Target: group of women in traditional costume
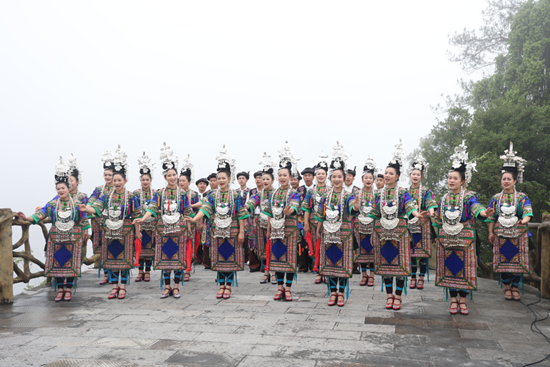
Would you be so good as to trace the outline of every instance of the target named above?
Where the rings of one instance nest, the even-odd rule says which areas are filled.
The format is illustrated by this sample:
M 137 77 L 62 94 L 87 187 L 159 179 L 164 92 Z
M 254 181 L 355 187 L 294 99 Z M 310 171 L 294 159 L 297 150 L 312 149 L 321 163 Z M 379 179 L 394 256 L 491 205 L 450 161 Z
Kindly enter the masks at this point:
M 104 184 L 97 187 L 89 199 L 78 190 L 82 172 L 72 156 L 66 166 L 60 158 L 55 171 L 57 196 L 29 218 L 18 212 L 20 218 L 36 224 L 47 217 L 52 220 L 46 251 L 46 276 L 51 276 L 58 291 L 56 301 L 70 300 L 80 271 L 91 217 L 93 252 L 101 255 L 100 266 L 105 272 L 100 284 L 112 283 L 109 299 L 125 299 L 131 269 L 136 265 L 139 269 L 135 281 L 150 281 L 150 269 L 162 270 L 161 298 L 181 296 L 179 285 L 189 280 L 193 262 L 202 246 L 212 270 L 216 271 L 218 288 L 217 298 L 227 299 L 238 284 L 237 273 L 245 269 L 245 258 L 260 260 L 264 275 L 260 282 L 278 284 L 273 300 L 293 301 L 292 289 L 303 250 L 311 255 L 317 283 L 327 283 L 328 306 L 344 306 L 349 294 L 349 280 L 357 263 L 362 275 L 360 285 L 374 287 L 374 274 L 382 276 L 382 288 L 387 294 L 386 309 L 400 310 L 409 277 L 411 289 L 423 289 L 433 248 L 436 261 L 436 286 L 443 287 L 450 298 L 450 314 L 468 314 L 467 295 L 477 289 L 477 249 L 480 245 L 473 221 L 480 220 L 489 222 L 489 239 L 493 245 L 493 266 L 504 285 L 506 300 L 519 300 L 522 274 L 529 272 L 528 251 L 529 234 L 527 224 L 533 215 L 530 201 L 525 194 L 516 190 L 516 182 L 522 182 L 525 161 L 514 152 L 512 144 L 505 152 L 501 178 L 502 191 L 493 197 L 487 208 L 480 203 L 476 193 L 467 190 L 476 164 L 469 160 L 464 142 L 455 148 L 447 181 L 448 190 L 438 203 L 422 181 L 430 164 L 418 153 L 409 169 L 410 188 L 401 188 L 398 184 L 404 165 L 404 152 L 400 141 L 383 174 L 383 186 L 374 187 L 381 175 L 372 156 L 365 160 L 361 177 L 362 189 L 345 182 L 348 158 L 341 143 L 334 145 L 331 158 L 322 152 L 315 167 L 303 172 L 315 175 L 316 185 L 298 187 L 300 177 L 296 160 L 287 142 L 279 151 L 278 164 L 265 153 L 255 176 L 257 189 L 246 189 L 247 173 L 239 173 L 239 190 L 230 189 L 236 174 L 235 161 L 224 147 L 217 157 L 217 174 L 209 178 L 211 190 L 198 193 L 188 188 L 193 178 L 193 164 L 189 155 L 183 162 L 182 170 L 178 172 L 178 160 L 166 143 L 160 151 L 165 187 L 159 190 L 152 189 L 154 165 L 145 153 L 138 159 L 141 187 L 133 192 L 126 190 L 128 167 L 126 156 L 119 147 L 113 154 L 108 151 L 103 154 Z M 245 240 L 251 251 L 247 256 L 243 247 Z

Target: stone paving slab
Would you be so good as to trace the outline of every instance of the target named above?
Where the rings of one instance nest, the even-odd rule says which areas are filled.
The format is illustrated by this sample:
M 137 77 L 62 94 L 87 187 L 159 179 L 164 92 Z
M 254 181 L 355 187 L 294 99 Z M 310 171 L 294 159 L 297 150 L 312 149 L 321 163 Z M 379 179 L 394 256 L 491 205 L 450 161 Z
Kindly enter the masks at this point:
M 41 287 L 17 296 L 13 305 L 0 305 L 0 366 L 50 366 L 57 367 L 80 366 L 101 367 L 188 366 L 250 366 L 259 367 L 280 366 L 443 367 L 489 366 L 517 367 L 543 358 L 550 353 L 550 346 L 543 337 L 532 332 L 530 326 L 534 318 L 532 312 L 519 302 L 504 301 L 502 289 L 493 280 L 479 279 L 479 289 L 470 305 L 470 316 L 450 315 L 443 291 L 435 287 L 432 278 L 423 291 L 409 289 L 401 311 L 385 310 L 385 294 L 380 292 L 380 277 L 373 288 L 359 286 L 359 276 L 351 279 L 350 298 L 343 308 L 326 306 L 326 284 L 313 284 L 314 274 L 299 274 L 299 280 L 293 287 L 294 302 L 273 301 L 277 286 L 259 283 L 262 273 L 239 272 L 239 286 L 228 301 L 216 299 L 215 273 L 198 266 L 190 281 L 183 286 L 181 299 L 160 299 L 160 272 L 154 272 L 151 282 L 130 283 L 126 300 L 107 300 L 110 285 L 98 286 L 97 271 L 84 272 L 72 301 L 54 303 L 55 293 L 51 288 Z M 532 287 L 526 287 L 524 302 L 535 302 L 539 294 Z M 539 323 L 540 330 L 550 335 L 550 320 Z M 550 310 L 550 302 L 544 300 L 538 305 Z M 537 365 L 550 367 L 550 360 Z M 546 314 L 537 308 L 541 317 Z

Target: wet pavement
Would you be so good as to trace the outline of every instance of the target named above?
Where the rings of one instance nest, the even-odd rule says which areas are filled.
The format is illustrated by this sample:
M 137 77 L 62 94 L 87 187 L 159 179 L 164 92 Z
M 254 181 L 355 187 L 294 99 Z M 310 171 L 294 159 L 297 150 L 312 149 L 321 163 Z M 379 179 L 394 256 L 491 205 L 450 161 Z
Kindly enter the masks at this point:
M 245 271 L 238 274 L 238 286 L 229 300 L 216 300 L 215 273 L 198 266 L 196 271 L 182 289 L 181 299 L 160 299 L 160 272 L 154 272 L 151 282 L 130 283 L 126 300 L 107 300 L 110 285 L 98 286 L 97 271 L 85 271 L 72 301 L 56 303 L 53 288 L 42 287 L 17 296 L 13 305 L 0 305 L 0 366 L 237 366 L 241 367 L 298 366 L 331 366 L 408 367 L 517 366 L 543 359 L 550 351 L 550 346 L 543 337 L 532 332 L 530 326 L 534 318 L 530 310 L 518 302 L 504 300 L 503 293 L 496 281 L 480 279 L 480 290 L 474 294 L 474 302 L 470 303 L 470 315 L 450 316 L 443 290 L 434 286 L 434 275 L 423 291 L 409 289 L 401 311 L 385 310 L 385 295 L 381 292 L 379 276 L 373 289 L 359 286 L 360 277 L 356 276 L 351 280 L 350 297 L 345 307 L 327 307 L 326 286 L 313 284 L 314 274 L 300 274 L 293 288 L 294 302 L 272 301 L 277 285 L 259 284 L 262 274 Z M 521 301 L 528 303 L 539 300 L 535 288 L 527 287 Z M 550 336 L 550 320 L 537 324 L 543 332 Z M 550 310 L 550 303 L 544 299 L 540 305 Z M 537 366 L 550 365 L 549 360 Z

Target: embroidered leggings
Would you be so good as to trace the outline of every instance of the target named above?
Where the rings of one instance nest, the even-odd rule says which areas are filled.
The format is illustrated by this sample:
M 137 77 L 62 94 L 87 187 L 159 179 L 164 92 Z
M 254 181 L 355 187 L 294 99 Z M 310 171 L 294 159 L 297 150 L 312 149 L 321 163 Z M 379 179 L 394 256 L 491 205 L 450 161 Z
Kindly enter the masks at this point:
M 235 272 L 217 272 L 219 283 L 221 285 L 225 285 L 232 286 L 234 281 L 235 276 Z
M 139 259 L 139 270 L 144 270 L 144 267 L 146 272 L 150 272 L 152 267 L 153 261 L 152 259 Z
M 181 282 L 182 278 L 182 274 L 183 270 L 175 270 L 173 271 L 163 270 L 162 276 L 163 276 L 165 286 L 166 285 L 170 285 L 172 271 L 174 274 L 174 284 L 178 284 Z
M 291 287 L 293 281 L 295 276 L 295 273 L 288 273 L 280 272 L 277 272 L 275 273 L 276 277 L 278 286 L 279 285 L 284 285 L 285 277 L 285 273 L 286 275 L 286 285 L 287 287 Z
M 333 292 L 337 292 L 337 287 L 339 288 L 339 292 L 343 293 L 346 287 L 348 278 L 329 277 L 329 285 L 331 293 Z
M 507 273 L 502 273 L 501 275 L 501 279 L 504 285 L 510 285 L 514 288 L 519 288 L 520 276 L 519 274 Z
M 400 297 L 403 291 L 405 278 L 401 277 L 397 277 L 396 279 L 395 294 Z M 393 283 L 394 277 L 383 276 L 384 281 L 387 294 L 393 294 Z
M 374 274 L 374 263 L 361 263 L 360 265 L 362 273 L 363 272 L 366 272 L 368 268 L 373 276 Z
M 417 263 L 417 259 L 420 263 L 420 271 L 419 276 L 423 277 L 426 273 L 427 269 L 427 258 L 416 258 L 411 258 L 412 276 L 410 277 L 415 278 L 416 278 L 417 269 L 418 269 Z
M 58 289 L 63 289 L 64 287 L 68 289 L 71 289 L 73 286 L 74 281 L 74 277 L 56 277 L 55 279 L 57 286 Z
M 128 280 L 129 276 L 129 270 L 113 270 L 107 269 L 107 276 L 108 274 L 110 284 L 118 284 L 119 280 L 120 276 L 121 284 L 129 284 Z

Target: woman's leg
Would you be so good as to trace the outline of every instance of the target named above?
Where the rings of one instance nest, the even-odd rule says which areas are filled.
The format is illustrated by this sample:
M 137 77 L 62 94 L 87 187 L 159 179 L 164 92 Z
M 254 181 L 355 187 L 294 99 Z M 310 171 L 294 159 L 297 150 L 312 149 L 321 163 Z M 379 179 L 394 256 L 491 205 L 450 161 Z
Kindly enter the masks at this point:
M 172 292 L 174 297 L 176 298 L 180 298 L 181 295 L 179 289 L 179 285 L 182 279 L 182 270 L 176 270 L 178 271 L 174 271 L 174 286 Z
M 286 273 L 286 288 L 284 288 L 285 295 L 285 299 L 288 301 L 292 301 L 293 299 L 291 292 L 291 288 L 295 275 L 295 273 Z
M 337 289 L 337 279 L 339 278 L 327 277 L 328 279 L 328 283 L 330 291 L 330 297 L 328 303 L 329 306 L 333 306 L 336 304 L 338 296 Z
M 458 291 L 455 289 L 448 289 L 448 292 L 451 298 L 450 313 L 453 314 L 453 315 L 458 313 L 458 300 L 457 302 Z
M 505 293 L 505 299 L 509 300 L 512 299 L 511 283 L 512 277 L 510 273 L 501 273 L 501 280 L 504 285 Z
M 127 268 L 126 270 L 122 270 L 120 273 L 121 283 L 120 287 L 119 292 L 118 298 L 121 299 L 125 298 L 126 294 L 126 286 L 128 285 L 129 281 L 129 271 Z
M 417 269 L 418 271 L 417 262 L 418 258 L 412 257 L 411 258 L 411 276 L 410 287 L 411 289 L 415 289 L 417 284 L 417 278 L 416 280 L 417 274 Z
M 360 263 L 360 268 L 362 275 L 361 282 L 360 280 L 360 285 L 363 286 L 367 285 L 369 277 L 368 278 L 367 270 L 368 264 L 366 263 Z
M 219 290 L 216 296 L 217 299 L 223 298 L 224 293 L 225 289 L 226 277 L 223 272 L 218 271 L 217 274 L 218 281 L 219 285 Z
M 277 282 L 278 287 L 276 295 L 274 296 L 274 300 L 278 300 L 282 299 L 284 291 L 284 287 L 285 273 L 283 272 L 275 272 L 275 275 Z
M 465 290 L 461 290 L 458 292 L 460 296 L 460 300 L 459 304 L 460 308 L 460 313 L 464 315 L 470 314 L 467 306 L 467 297 L 469 293 L 470 292 Z
M 56 277 L 55 280 L 57 287 L 57 294 L 55 300 L 57 302 L 63 300 L 64 294 L 64 288 L 65 278 L 60 277 Z
M 232 286 L 234 282 L 235 276 L 235 272 L 226 272 L 225 275 L 226 281 L 224 293 L 224 299 L 226 299 L 230 298 L 231 293 L 232 289 Z
M 520 300 L 520 297 L 519 288 L 521 276 L 519 274 L 515 274 L 509 273 L 510 277 L 511 286 L 512 298 L 515 300 Z
M 393 308 L 394 297 L 393 294 L 393 277 L 385 276 L 383 276 L 384 285 L 386 290 L 387 296 L 387 302 L 385 306 L 386 309 L 389 309 Z

